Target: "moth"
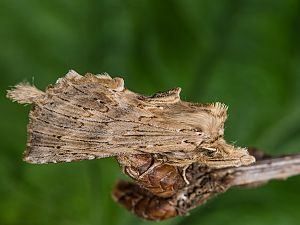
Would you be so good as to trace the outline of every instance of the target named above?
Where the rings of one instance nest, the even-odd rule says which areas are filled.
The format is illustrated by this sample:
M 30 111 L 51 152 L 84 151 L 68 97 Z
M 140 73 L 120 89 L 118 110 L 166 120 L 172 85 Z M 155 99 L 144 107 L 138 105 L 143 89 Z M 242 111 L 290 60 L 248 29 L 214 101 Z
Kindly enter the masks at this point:
M 180 99 L 180 87 L 164 92 L 159 92 L 151 96 L 144 96 L 126 89 L 122 78 L 112 78 L 106 74 L 99 75 L 87 74 L 83 76 L 72 70 L 65 77 L 58 79 L 54 85 L 50 85 L 44 92 L 27 83 L 20 83 L 7 93 L 7 97 L 22 104 L 33 104 L 29 115 L 28 136 L 27 147 L 23 158 L 26 162 L 36 164 L 69 162 L 81 160 L 89 160 L 107 157 L 117 157 L 150 154 L 157 162 L 178 167 L 185 168 L 193 163 L 213 168 L 236 167 L 253 163 L 256 159 L 249 154 L 246 148 L 235 147 L 224 140 L 224 123 L 227 117 L 227 106 L 221 103 L 203 104 L 185 102 Z

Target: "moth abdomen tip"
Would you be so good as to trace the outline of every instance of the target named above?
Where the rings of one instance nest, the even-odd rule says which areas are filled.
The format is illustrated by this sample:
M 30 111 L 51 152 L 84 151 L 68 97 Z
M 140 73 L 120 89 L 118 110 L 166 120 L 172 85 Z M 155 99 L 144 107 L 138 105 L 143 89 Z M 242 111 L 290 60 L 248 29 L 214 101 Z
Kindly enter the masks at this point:
M 43 97 L 45 93 L 41 91 L 34 86 L 26 82 L 25 82 L 18 84 L 13 88 L 12 89 L 7 91 L 7 93 L 6 97 L 21 104 L 31 104 L 35 102 L 39 99 Z

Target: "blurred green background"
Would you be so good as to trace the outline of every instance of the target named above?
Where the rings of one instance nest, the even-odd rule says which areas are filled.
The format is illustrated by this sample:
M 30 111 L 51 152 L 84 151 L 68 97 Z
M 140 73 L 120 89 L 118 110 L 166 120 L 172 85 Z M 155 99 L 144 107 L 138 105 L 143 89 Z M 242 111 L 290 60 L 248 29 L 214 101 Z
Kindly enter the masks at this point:
M 116 162 L 112 159 L 108 159 L 57 165 L 29 165 L 20 160 L 26 143 L 26 129 L 29 108 L 5 100 L 6 89 L 21 81 L 27 80 L 42 89 L 72 69 L 82 74 L 86 72 L 100 73 L 107 72 L 113 76 L 124 77 L 126 86 L 131 90 L 148 95 L 177 86 L 183 87 L 182 98 L 189 101 L 204 102 L 220 101 L 229 105 L 229 118 L 226 124 L 226 139 L 241 146 L 257 146 L 272 154 L 300 152 L 300 0 L 273 0 L 183 1 L 159 0 L 145 1 L 97 0 L 53 0 L 49 1 L 29 0 L 0 0 L 0 84 L 1 89 L 0 104 L 1 127 L 0 176 L 0 225 L 90 225 L 111 224 L 122 225 L 155 223 L 141 220 L 131 215 L 112 200 L 110 194 L 117 179 L 123 178 Z M 274 181 L 261 188 L 244 190 L 233 189 L 193 211 L 190 216 L 172 219 L 160 224 L 215 224 L 254 224 L 259 225 L 300 224 L 300 176 L 283 181 Z

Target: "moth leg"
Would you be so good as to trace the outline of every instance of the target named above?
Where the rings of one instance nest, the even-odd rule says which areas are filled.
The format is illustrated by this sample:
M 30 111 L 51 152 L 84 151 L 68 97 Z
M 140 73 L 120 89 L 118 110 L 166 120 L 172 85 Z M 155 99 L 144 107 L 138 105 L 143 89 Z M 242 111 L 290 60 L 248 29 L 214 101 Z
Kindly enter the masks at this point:
M 189 185 L 190 183 L 187 178 L 186 175 L 186 171 L 190 165 L 186 165 L 186 167 L 185 165 L 182 171 L 182 176 L 186 184 Z

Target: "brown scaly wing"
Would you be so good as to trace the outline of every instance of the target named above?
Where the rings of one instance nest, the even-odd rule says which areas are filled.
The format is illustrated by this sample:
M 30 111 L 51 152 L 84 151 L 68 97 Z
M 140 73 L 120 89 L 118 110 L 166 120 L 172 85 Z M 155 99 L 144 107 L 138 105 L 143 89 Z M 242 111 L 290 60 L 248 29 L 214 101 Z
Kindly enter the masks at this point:
M 23 104 L 34 104 L 30 114 L 30 122 L 28 126 L 28 132 L 29 136 L 26 150 L 24 154 L 24 160 L 30 163 L 46 163 L 67 162 L 100 158 L 125 154 L 160 153 L 166 152 L 176 158 L 177 156 L 186 157 L 184 153 L 192 151 L 206 138 L 210 138 L 201 131 L 210 127 L 195 128 L 195 121 L 200 120 L 211 107 L 212 112 L 221 106 L 212 105 L 210 107 L 192 106 L 188 103 L 180 101 L 179 95 L 180 89 L 175 89 L 165 93 L 160 93 L 150 97 L 145 97 L 134 93 L 124 88 L 123 79 L 119 78 L 112 78 L 107 75 L 95 75 L 89 74 L 82 76 L 71 70 L 64 78 L 60 78 L 55 85 L 49 86 L 47 90 L 43 92 L 28 84 L 21 84 L 9 91 L 7 96 L 13 100 Z M 179 114 L 188 116 L 185 123 L 181 122 L 182 118 Z M 199 116 L 193 117 L 195 111 L 201 112 Z M 225 117 L 219 123 L 224 123 Z M 210 126 L 202 122 L 203 126 Z

